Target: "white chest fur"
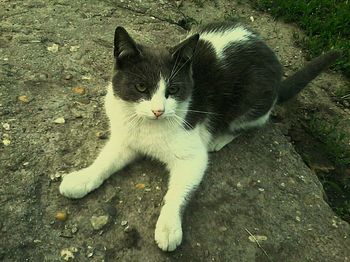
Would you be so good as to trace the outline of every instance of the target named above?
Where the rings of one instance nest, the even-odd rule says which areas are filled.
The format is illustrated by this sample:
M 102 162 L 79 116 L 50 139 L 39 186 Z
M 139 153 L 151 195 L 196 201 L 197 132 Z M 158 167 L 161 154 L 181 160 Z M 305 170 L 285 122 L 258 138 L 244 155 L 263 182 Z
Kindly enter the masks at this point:
M 140 153 L 159 159 L 160 161 L 168 163 L 172 158 L 184 158 L 189 159 L 199 150 L 208 145 L 211 137 L 204 124 L 198 126 L 191 130 L 186 130 L 181 126 L 174 122 L 170 122 L 165 119 L 157 120 L 153 120 L 145 119 L 137 121 L 130 120 L 131 104 L 123 101 L 117 98 L 113 95 L 111 84 L 108 88 L 105 105 L 107 114 L 110 120 L 112 140 L 124 143 L 127 146 Z

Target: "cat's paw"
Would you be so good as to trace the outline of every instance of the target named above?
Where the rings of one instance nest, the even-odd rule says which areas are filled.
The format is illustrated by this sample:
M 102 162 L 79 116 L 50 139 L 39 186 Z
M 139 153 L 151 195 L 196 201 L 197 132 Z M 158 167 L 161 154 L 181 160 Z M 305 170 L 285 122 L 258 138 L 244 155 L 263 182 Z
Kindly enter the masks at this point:
M 87 194 L 97 188 L 101 185 L 103 181 L 98 178 L 97 174 L 91 172 L 87 169 L 81 169 L 83 170 L 73 172 L 63 176 L 63 180 L 59 186 L 59 190 L 61 194 L 69 198 L 73 198 L 75 199 L 84 197 Z
M 169 215 L 164 215 L 161 213 L 160 217 L 159 217 L 156 225 L 155 234 L 155 240 L 159 248 L 163 250 L 164 251 L 173 251 L 181 244 L 182 240 L 182 234 L 181 219 L 179 216 Z

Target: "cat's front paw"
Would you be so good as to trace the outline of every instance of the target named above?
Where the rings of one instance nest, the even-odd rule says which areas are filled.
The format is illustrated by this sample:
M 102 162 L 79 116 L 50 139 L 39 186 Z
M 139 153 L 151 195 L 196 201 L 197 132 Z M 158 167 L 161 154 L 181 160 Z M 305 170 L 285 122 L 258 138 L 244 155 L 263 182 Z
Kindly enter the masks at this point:
M 175 215 L 165 215 L 161 213 L 161 214 L 158 219 L 156 226 L 155 233 L 155 240 L 159 248 L 163 250 L 164 251 L 173 251 L 181 244 L 182 240 L 182 233 L 181 220 L 180 216 Z
M 84 197 L 87 194 L 97 188 L 101 185 L 103 181 L 99 179 L 97 174 L 91 172 L 87 169 L 81 169 L 83 170 L 73 172 L 63 176 L 63 180 L 60 185 L 59 190 L 61 194 L 69 198 L 73 198 L 75 199 Z

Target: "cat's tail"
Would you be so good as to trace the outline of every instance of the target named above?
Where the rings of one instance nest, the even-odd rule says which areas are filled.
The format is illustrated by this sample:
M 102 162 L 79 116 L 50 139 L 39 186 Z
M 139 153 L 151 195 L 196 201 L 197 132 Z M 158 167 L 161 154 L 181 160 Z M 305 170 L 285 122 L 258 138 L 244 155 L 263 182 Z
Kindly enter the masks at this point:
M 317 57 L 304 66 L 291 76 L 283 80 L 279 88 L 278 95 L 278 103 L 282 103 L 288 100 L 293 97 L 297 94 L 311 81 L 316 77 L 324 70 L 330 66 L 341 55 L 341 51 L 331 51 Z

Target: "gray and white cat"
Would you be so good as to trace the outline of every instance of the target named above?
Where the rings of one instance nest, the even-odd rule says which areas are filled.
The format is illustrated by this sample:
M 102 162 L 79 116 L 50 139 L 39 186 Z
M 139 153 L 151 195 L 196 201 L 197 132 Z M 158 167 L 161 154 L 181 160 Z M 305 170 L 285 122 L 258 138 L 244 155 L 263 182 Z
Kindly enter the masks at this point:
M 136 43 L 122 27 L 117 27 L 115 31 L 114 48 L 115 70 L 105 100 L 105 108 L 110 121 L 111 137 L 93 164 L 81 170 L 65 175 L 59 189 L 62 195 L 71 198 L 80 198 L 97 188 L 111 175 L 136 159 L 141 155 L 146 155 L 164 162 L 170 174 L 168 188 L 155 230 L 155 241 L 163 251 L 173 251 L 182 242 L 182 213 L 189 197 L 200 184 L 208 164 L 208 152 L 217 151 L 233 140 L 236 135 L 245 130 L 263 125 L 268 119 L 275 104 L 289 99 L 299 92 L 310 81 L 339 57 L 337 52 L 330 52 L 315 59 L 288 79 L 282 81 L 282 68 L 274 53 L 255 33 L 238 23 L 221 23 L 208 25 L 176 46 L 170 49 L 149 47 Z

